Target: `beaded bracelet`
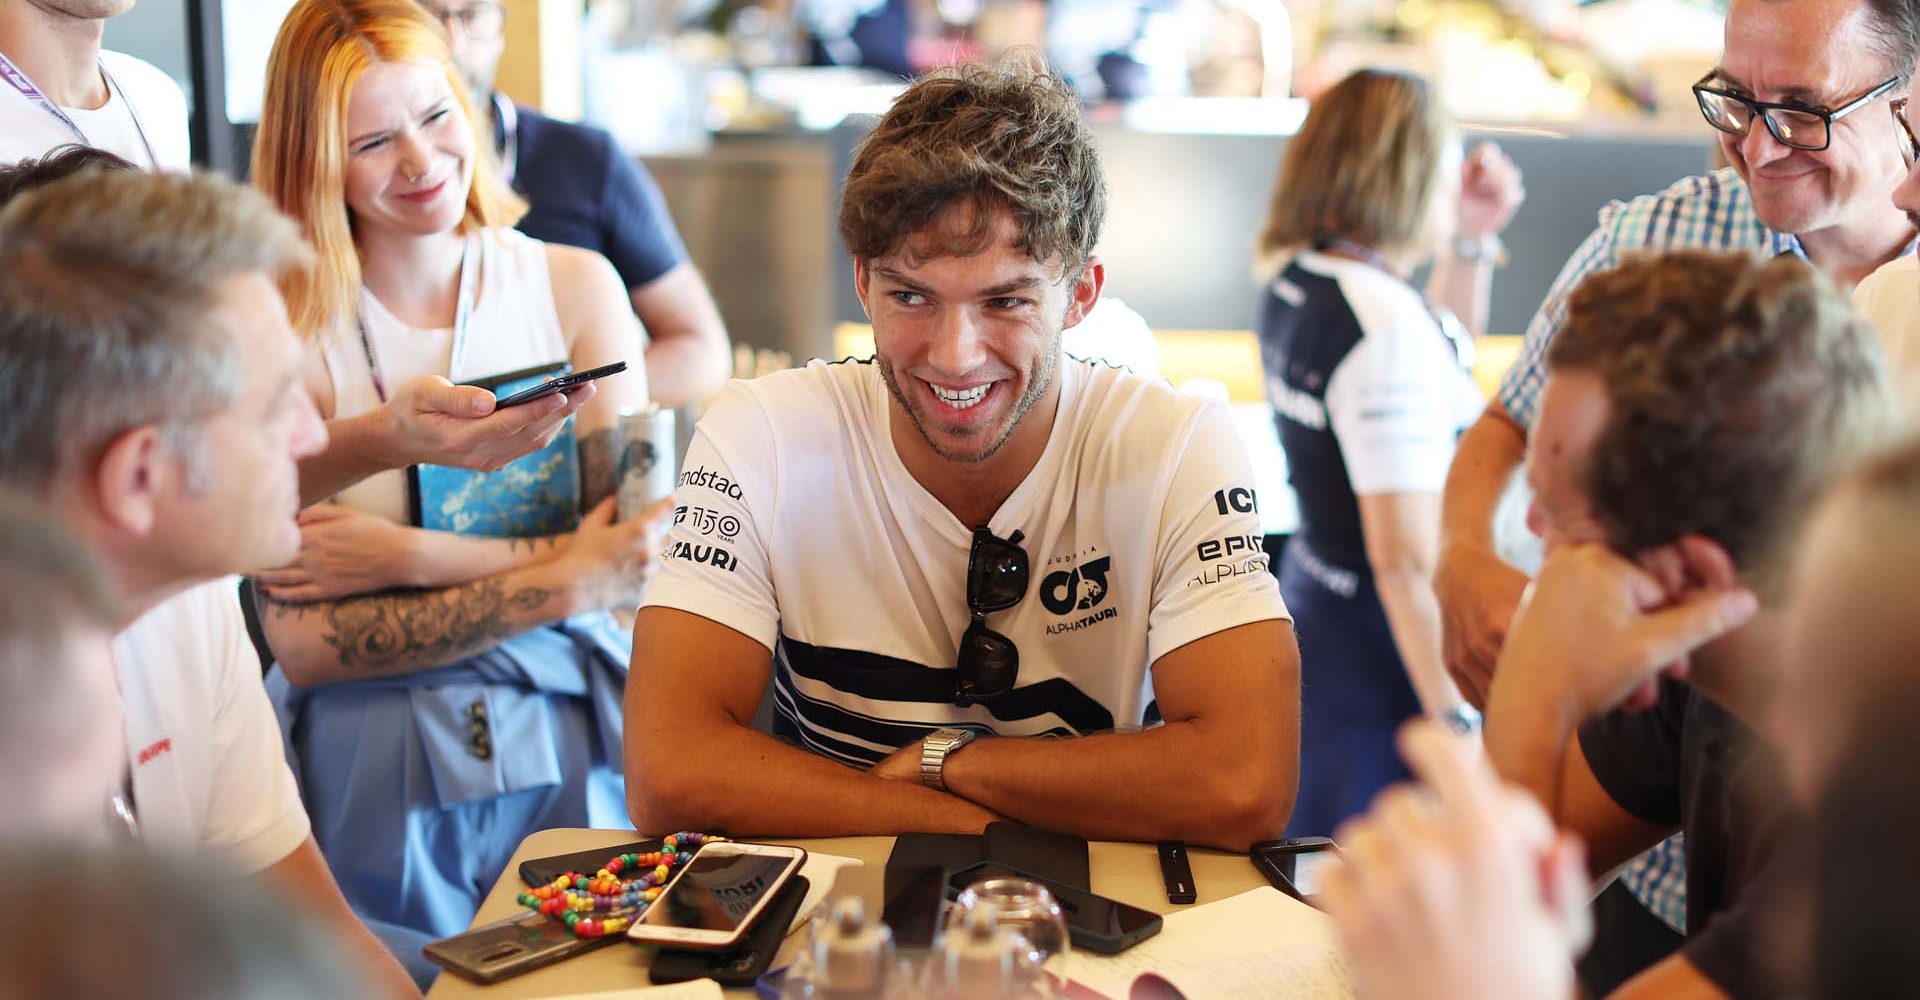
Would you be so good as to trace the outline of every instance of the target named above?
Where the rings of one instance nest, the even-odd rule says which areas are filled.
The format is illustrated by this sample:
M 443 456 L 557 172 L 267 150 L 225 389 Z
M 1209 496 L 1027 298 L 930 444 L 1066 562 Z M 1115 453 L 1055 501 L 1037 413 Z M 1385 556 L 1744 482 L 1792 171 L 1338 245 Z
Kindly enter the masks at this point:
M 591 878 L 571 871 L 549 883 L 518 895 L 517 902 L 526 907 L 559 919 L 579 937 L 590 938 L 622 933 L 658 898 L 673 869 L 683 864 L 704 844 L 727 839 L 694 832 L 681 832 L 664 838 L 661 851 L 623 854 L 614 857 Z M 623 882 L 621 875 L 643 870 L 641 874 Z

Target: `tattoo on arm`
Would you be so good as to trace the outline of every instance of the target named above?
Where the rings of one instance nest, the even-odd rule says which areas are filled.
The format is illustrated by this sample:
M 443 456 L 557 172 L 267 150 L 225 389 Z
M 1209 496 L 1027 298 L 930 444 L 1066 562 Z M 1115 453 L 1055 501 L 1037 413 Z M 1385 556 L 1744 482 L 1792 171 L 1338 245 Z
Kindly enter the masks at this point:
M 579 439 L 578 446 L 581 464 L 582 504 L 583 512 L 590 510 L 606 498 L 614 495 L 617 488 L 618 428 L 609 427 L 586 434 Z
M 507 588 L 497 578 L 487 578 L 456 587 L 433 591 L 395 592 L 358 596 L 321 604 L 292 604 L 274 600 L 257 591 L 263 612 L 270 609 L 275 619 L 302 618 L 311 612 L 324 616 L 323 640 L 337 652 L 340 666 L 374 672 L 422 668 L 450 663 L 486 649 L 525 629 L 500 620 L 508 613 L 538 609 L 558 592 L 552 589 L 536 587 Z

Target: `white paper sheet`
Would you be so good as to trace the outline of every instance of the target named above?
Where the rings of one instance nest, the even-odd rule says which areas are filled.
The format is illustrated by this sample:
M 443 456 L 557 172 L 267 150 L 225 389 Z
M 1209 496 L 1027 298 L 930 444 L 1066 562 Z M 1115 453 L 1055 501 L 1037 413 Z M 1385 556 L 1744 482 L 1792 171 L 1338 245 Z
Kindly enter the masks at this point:
M 1078 951 L 1071 953 L 1062 970 L 1069 978 L 1107 997 L 1124 1000 L 1132 995 L 1136 978 L 1157 974 L 1178 986 L 1190 981 L 1189 995 L 1214 1000 L 1333 1000 L 1353 997 L 1330 918 L 1270 887 L 1261 887 L 1230 898 L 1165 916 L 1161 933 L 1116 956 L 1101 956 Z

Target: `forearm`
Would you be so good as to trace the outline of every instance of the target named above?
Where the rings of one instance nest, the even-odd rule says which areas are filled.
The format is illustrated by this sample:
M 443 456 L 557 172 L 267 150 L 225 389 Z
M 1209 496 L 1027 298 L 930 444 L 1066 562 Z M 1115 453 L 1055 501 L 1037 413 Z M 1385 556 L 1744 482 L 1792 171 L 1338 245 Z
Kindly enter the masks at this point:
M 1649 967 L 1608 995 L 1608 1000 L 1727 1000 L 1727 995 L 1717 987 L 1684 955 L 1676 953 Z
M 1493 521 L 1501 499 L 1514 472 L 1524 459 L 1526 439 L 1520 428 L 1494 402 L 1462 436 L 1447 477 L 1441 511 L 1442 549 L 1463 546 L 1482 547 L 1491 552 L 1494 545 Z
M 626 743 L 627 783 L 631 818 L 641 831 L 722 830 L 735 835 L 812 837 L 897 834 L 903 832 L 978 833 L 998 816 L 973 802 L 920 785 L 883 779 L 778 741 L 730 719 L 680 720 L 649 720 L 628 733 Z M 629 685 L 629 720 L 640 717 L 633 704 L 647 695 L 640 687 Z
M 1490 262 L 1467 262 L 1451 251 L 1442 251 L 1435 260 L 1430 275 L 1427 290 L 1429 299 L 1449 309 L 1469 332 L 1477 336 L 1486 333 L 1487 315 L 1494 269 Z
M 374 474 L 404 465 L 405 461 L 392 454 L 392 428 L 384 411 L 377 408 L 352 417 L 327 421 L 328 441 L 325 451 L 301 460 L 299 467 L 301 501 L 303 506 L 319 502 Z
M 652 339 L 645 352 L 649 378 L 649 389 L 653 400 L 663 406 L 676 407 L 711 397 L 722 388 L 731 374 L 731 355 L 725 331 L 717 327 L 707 332 L 696 328 L 650 331 Z
M 325 927 L 348 960 L 359 970 L 367 984 L 389 998 L 419 998 L 418 988 L 394 955 L 374 936 L 348 905 L 311 836 L 285 858 L 254 876 L 275 899 L 292 899 Z
M 1523 664 L 1510 667 L 1503 662 L 1496 672 L 1485 715 L 1484 739 L 1490 762 L 1503 779 L 1530 792 L 1556 822 L 1564 822 L 1567 812 L 1562 789 L 1569 745 L 1580 720 L 1565 706 L 1565 700 L 1530 683 Z
M 276 658 L 295 685 L 311 686 L 402 674 L 450 664 L 490 648 L 512 635 L 583 610 L 587 605 L 551 561 L 444 589 L 395 591 L 306 604 L 291 604 L 260 597 L 260 622 Z
M 414 548 L 413 569 L 404 585 L 419 588 L 448 588 L 535 565 L 566 552 L 572 536 L 568 534 L 522 538 L 485 538 L 460 535 L 452 532 L 409 528 Z
M 1404 565 L 1393 567 L 1374 567 L 1374 581 L 1395 645 L 1424 713 L 1431 716 L 1461 702 L 1462 698 L 1446 669 L 1442 655 L 1440 606 L 1430 583 L 1431 570 L 1423 565 Z
M 951 790 L 996 812 L 1033 825 L 1070 832 L 1089 839 L 1136 841 L 1175 839 L 1240 851 L 1255 841 L 1280 837 L 1290 814 L 1297 783 L 1297 743 L 1290 749 L 1278 733 L 1217 729 L 1199 718 L 1135 732 L 1106 734 L 1070 739 L 981 738 L 950 756 L 943 777 Z

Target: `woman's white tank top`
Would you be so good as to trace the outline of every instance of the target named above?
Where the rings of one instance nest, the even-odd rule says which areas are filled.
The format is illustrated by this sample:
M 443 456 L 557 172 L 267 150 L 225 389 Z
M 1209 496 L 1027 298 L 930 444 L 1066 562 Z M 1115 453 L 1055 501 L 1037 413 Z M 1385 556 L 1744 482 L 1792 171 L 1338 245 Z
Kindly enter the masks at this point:
M 453 328 L 421 329 L 404 324 L 363 287 L 360 297 L 360 321 L 329 337 L 321 347 L 332 386 L 335 419 L 354 416 L 383 404 L 374 377 L 389 391 L 412 378 L 437 374 L 459 384 L 569 359 L 569 353 L 556 310 L 545 244 L 509 228 L 490 228 L 466 236 L 466 255 L 477 266 L 462 268 L 477 287 L 461 289 L 465 322 Z M 404 524 L 410 520 L 406 470 L 394 470 L 374 475 L 340 492 L 333 501 Z

